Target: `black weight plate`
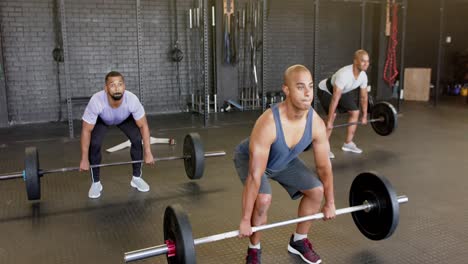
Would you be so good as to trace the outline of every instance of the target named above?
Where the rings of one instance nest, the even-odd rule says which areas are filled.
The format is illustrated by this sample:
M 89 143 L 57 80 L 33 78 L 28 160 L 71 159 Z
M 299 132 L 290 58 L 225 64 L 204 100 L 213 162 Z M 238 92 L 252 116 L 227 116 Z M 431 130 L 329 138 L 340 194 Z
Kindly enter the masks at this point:
M 38 152 L 35 147 L 27 147 L 25 150 L 25 165 L 24 178 L 27 192 L 28 200 L 37 200 L 41 198 L 40 178 L 39 171 L 39 163 Z
M 169 240 L 175 244 L 175 256 L 171 257 L 167 256 L 167 262 L 170 264 L 195 264 L 196 260 L 194 242 L 192 234 L 192 229 L 187 215 L 183 209 L 180 205 L 176 204 L 167 207 L 165 211 L 164 218 L 164 239 L 165 241 Z
M 191 179 L 199 179 L 203 176 L 204 168 L 204 159 L 205 161 L 203 144 L 202 144 L 200 136 L 198 133 L 190 133 L 184 138 L 183 155 L 187 158 L 184 158 L 184 163 L 185 169 L 187 176 Z
M 386 102 L 379 102 L 372 107 L 371 115 L 371 119 L 376 119 L 383 118 L 383 121 L 372 122 L 371 124 L 373 128 L 376 133 L 382 136 L 387 136 L 391 134 L 397 127 L 397 112 L 395 108 L 390 103 Z
M 353 181 L 349 196 L 349 200 L 350 206 L 362 205 L 366 201 L 373 205 L 373 207 L 369 212 L 361 211 L 353 212 L 352 215 L 354 222 L 363 235 L 372 240 L 381 240 L 387 238 L 393 234 L 399 222 L 399 204 L 396 195 L 392 186 L 386 178 L 370 172 L 366 172 L 358 175 Z

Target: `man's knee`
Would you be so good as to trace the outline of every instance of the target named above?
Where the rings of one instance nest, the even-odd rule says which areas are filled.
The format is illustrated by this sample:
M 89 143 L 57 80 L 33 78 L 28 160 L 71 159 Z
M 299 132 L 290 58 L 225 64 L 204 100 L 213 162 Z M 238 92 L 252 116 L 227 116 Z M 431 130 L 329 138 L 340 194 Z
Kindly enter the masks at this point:
M 101 146 L 102 146 L 102 142 L 98 140 L 91 140 L 89 147 L 89 149 L 94 150 L 100 150 Z
M 129 136 L 129 139 L 132 145 L 140 146 L 142 143 L 142 136 L 139 130 L 137 129 L 138 130 L 133 133 L 132 132 Z
M 272 199 L 270 194 L 259 194 L 256 200 L 255 206 L 257 211 L 258 216 L 259 215 L 265 215 L 271 203 L 271 201 Z
M 304 196 L 305 196 L 312 199 L 316 200 L 321 201 L 323 196 L 324 192 L 323 186 L 318 186 L 320 187 L 317 187 L 303 191 Z
M 354 118 L 358 118 L 359 116 L 359 110 L 351 110 L 353 111 L 348 111 L 348 112 L 350 116 L 350 117 Z
M 131 138 L 130 141 L 132 145 L 132 146 L 137 147 L 141 147 L 142 143 L 142 141 L 141 134 L 139 137 Z

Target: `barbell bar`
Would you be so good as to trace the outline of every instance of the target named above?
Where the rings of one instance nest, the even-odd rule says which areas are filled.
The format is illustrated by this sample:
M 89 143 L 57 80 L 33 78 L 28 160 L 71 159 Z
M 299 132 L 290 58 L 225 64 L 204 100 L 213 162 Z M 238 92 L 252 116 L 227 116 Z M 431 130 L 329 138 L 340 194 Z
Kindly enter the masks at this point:
M 398 117 L 402 116 L 402 114 L 397 114 L 397 112 L 393 105 L 388 102 L 382 101 L 373 105 L 369 114 L 370 118 L 368 121 L 371 125 L 374 131 L 379 135 L 384 136 L 388 136 L 394 132 L 398 125 Z M 353 125 L 362 125 L 362 122 L 350 122 L 348 123 L 334 125 L 333 128 L 345 127 Z M 308 151 L 312 147 L 311 143 L 304 151 Z
M 185 136 L 182 156 L 157 157 L 153 160 L 156 162 L 162 161 L 183 160 L 186 173 L 189 179 L 199 179 L 203 176 L 204 168 L 204 158 L 226 156 L 226 151 L 214 151 L 205 153 L 201 139 L 198 133 L 190 133 Z M 28 197 L 28 200 L 37 200 L 41 198 L 40 187 L 40 177 L 46 174 L 57 173 L 61 173 L 73 171 L 78 171 L 80 167 L 68 167 L 45 170 L 39 169 L 39 155 L 36 147 L 27 147 L 25 151 L 25 168 L 22 172 L 18 172 L 2 175 L 0 176 L 0 180 L 8 180 L 20 178 L 23 178 L 26 184 L 26 189 Z M 111 166 L 117 166 L 138 163 L 142 163 L 144 160 L 139 160 L 135 161 L 128 161 L 91 165 L 90 168 L 95 168 Z
M 333 128 L 345 127 L 355 125 L 363 125 L 364 123 L 360 121 L 356 122 L 351 122 L 335 125 L 334 124 Z M 367 121 L 368 123 L 377 122 L 383 122 L 386 120 L 383 118 L 380 118 L 376 119 L 371 119 Z
M 355 122 L 351 122 L 335 125 L 334 124 L 333 128 L 345 127 L 355 125 L 366 125 L 363 122 L 359 121 Z M 384 122 L 386 121 L 385 118 L 381 117 L 376 119 L 371 119 L 366 122 L 369 124 L 375 122 Z M 397 114 L 398 119 L 399 118 L 403 116 L 403 114 Z
M 404 195 L 396 196 L 392 186 L 386 178 L 370 172 L 365 172 L 358 175 L 353 181 L 349 196 L 350 207 L 335 210 L 336 215 L 351 213 L 354 221 L 356 225 L 363 235 L 372 240 L 381 240 L 387 238 L 393 234 L 399 222 L 399 204 L 408 202 L 408 197 Z M 238 230 L 223 233 L 195 239 L 192 238 L 192 229 L 187 215 L 180 205 L 167 206 L 164 217 L 164 234 L 165 244 L 124 253 L 124 262 L 130 262 L 166 254 L 168 262 L 178 264 L 195 263 L 195 250 L 193 246 L 236 237 L 240 234 Z M 285 221 L 253 227 L 251 231 L 256 232 L 301 222 L 322 219 L 324 216 L 323 212 L 311 215 L 297 218 Z
M 39 176 L 42 176 L 46 174 L 61 173 L 69 172 L 74 171 L 79 171 L 81 167 L 66 167 L 62 168 L 58 168 L 54 169 L 44 170 L 39 169 L 38 172 Z M 96 168 L 112 166 L 117 166 L 129 164 L 142 163 L 145 161 L 143 160 L 138 160 L 134 161 L 125 161 L 121 162 L 105 163 L 93 165 L 90 165 L 90 168 Z M 160 157 L 152 159 L 156 162 L 163 161 L 170 161 L 183 159 L 187 159 L 191 157 L 190 155 L 185 155 L 183 156 L 176 156 Z M 25 171 L 20 172 L 16 172 L 11 174 L 1 175 L 0 180 L 7 180 L 20 178 L 24 178 Z M 214 157 L 225 156 L 227 152 L 223 151 L 214 151 L 210 152 L 205 152 L 204 156 L 205 158 Z
M 367 123 L 371 123 L 372 127 L 376 133 L 382 136 L 387 136 L 393 133 L 397 127 L 398 123 L 398 118 L 402 116 L 402 114 L 398 114 L 395 108 L 388 102 L 382 101 L 375 104 L 370 112 L 370 118 Z M 345 127 L 355 125 L 363 125 L 363 122 L 351 122 L 347 123 L 339 124 L 332 127 L 334 128 Z

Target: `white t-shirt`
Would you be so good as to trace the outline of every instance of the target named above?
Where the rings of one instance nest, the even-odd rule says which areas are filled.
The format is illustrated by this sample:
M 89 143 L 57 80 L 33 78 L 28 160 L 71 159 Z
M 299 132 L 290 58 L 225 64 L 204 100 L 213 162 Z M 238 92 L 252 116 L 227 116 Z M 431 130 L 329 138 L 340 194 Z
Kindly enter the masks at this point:
M 353 65 L 347 65 L 338 70 L 332 77 L 331 84 L 336 86 L 341 89 L 343 94 L 347 93 L 359 87 L 363 89 L 367 88 L 368 82 L 367 74 L 362 70 L 356 80 L 353 73 Z M 318 87 L 322 90 L 330 94 L 331 94 L 326 85 L 327 79 L 325 79 L 320 82 Z
M 120 106 L 116 108 L 113 108 L 109 105 L 108 98 L 106 93 L 103 89 L 102 91 L 95 93 L 91 98 L 84 112 L 82 119 L 86 122 L 93 125 L 96 123 L 98 116 L 102 119 L 105 124 L 110 125 L 116 125 L 121 123 L 125 120 L 132 114 L 134 119 L 137 120 L 141 119 L 145 114 L 144 108 L 136 95 L 128 91 L 124 91 L 122 102 Z

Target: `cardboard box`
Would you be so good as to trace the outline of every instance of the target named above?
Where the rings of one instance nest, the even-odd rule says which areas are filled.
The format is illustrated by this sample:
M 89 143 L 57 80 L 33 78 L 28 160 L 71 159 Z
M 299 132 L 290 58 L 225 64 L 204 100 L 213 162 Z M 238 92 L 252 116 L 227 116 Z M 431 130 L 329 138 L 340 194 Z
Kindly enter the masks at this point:
M 405 68 L 404 83 L 404 100 L 425 101 L 429 101 L 430 94 L 431 68 Z

